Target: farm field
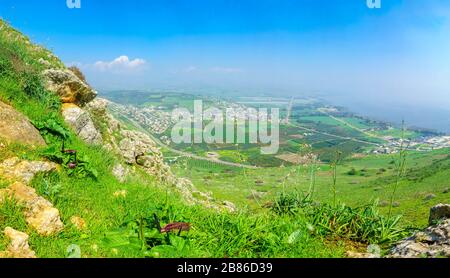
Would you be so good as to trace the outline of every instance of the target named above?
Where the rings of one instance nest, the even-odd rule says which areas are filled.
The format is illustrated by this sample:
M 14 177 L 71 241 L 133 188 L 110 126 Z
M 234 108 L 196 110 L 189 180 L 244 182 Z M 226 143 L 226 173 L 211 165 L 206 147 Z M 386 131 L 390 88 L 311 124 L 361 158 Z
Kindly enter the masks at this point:
M 225 167 L 215 163 L 195 161 L 182 161 L 175 162 L 173 168 L 176 173 L 189 177 L 195 185 L 203 190 L 212 192 L 215 198 L 230 200 L 242 206 L 247 206 L 255 210 L 259 210 L 273 200 L 279 192 L 296 190 L 307 192 L 311 186 L 310 165 L 258 169 L 254 170 Z M 407 162 L 409 173 L 399 188 L 395 204 L 394 213 L 404 215 L 403 225 L 426 225 L 428 212 L 430 204 L 442 202 L 447 204 L 450 200 L 448 190 L 450 186 L 450 163 L 449 150 L 441 150 L 430 154 L 416 153 L 410 153 Z M 338 173 L 337 192 L 339 200 L 351 206 L 360 206 L 378 199 L 381 212 L 387 213 L 387 204 L 392 193 L 393 179 L 395 172 L 392 162 L 396 157 L 385 155 L 371 155 L 363 158 L 352 158 L 345 160 L 338 167 Z M 332 194 L 331 190 L 332 176 L 330 165 L 318 164 L 314 188 L 314 195 L 318 201 L 330 202 Z

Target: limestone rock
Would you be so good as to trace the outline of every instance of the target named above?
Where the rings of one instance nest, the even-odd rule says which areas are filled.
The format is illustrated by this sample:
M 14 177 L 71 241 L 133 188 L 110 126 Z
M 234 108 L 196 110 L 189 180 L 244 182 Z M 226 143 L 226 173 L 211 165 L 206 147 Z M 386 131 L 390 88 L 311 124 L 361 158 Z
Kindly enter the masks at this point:
M 34 177 L 38 173 L 44 172 L 49 172 L 57 170 L 57 164 L 51 162 L 41 161 L 23 161 L 16 157 L 15 158 L 11 158 L 4 161 L 0 164 L 0 175 L 9 180 L 14 181 L 19 181 L 28 184 Z
M 44 146 L 46 145 L 44 140 L 41 136 L 39 132 L 29 121 L 26 117 L 17 111 L 12 107 L 0 101 L 0 137 L 10 142 L 16 142 L 18 143 L 36 146 Z
M 430 216 L 429 221 L 430 225 L 434 224 L 437 221 L 444 219 L 449 219 L 450 217 L 450 205 L 448 204 L 439 204 L 430 209 Z
M 64 226 L 60 218 L 59 211 L 48 201 L 37 195 L 35 189 L 32 188 L 20 182 L 16 182 L 7 188 L 8 195 L 15 198 L 14 199 L 25 208 L 24 215 L 27 223 L 35 229 L 40 235 L 47 236 L 58 233 L 62 230 Z
M 129 173 L 128 169 L 124 167 L 124 166 L 120 164 L 116 164 L 113 169 L 112 172 L 112 174 L 116 177 L 119 182 L 124 183 L 126 180 L 127 176 Z
M 87 104 L 85 108 L 91 115 L 103 123 L 107 128 L 108 135 L 113 136 L 111 135 L 115 132 L 119 132 L 121 128 L 121 126 L 120 122 L 113 117 L 108 111 L 108 106 L 110 102 L 108 100 L 101 98 L 95 98 L 95 99 Z
M 428 201 L 436 198 L 436 195 L 434 194 L 427 194 L 424 199 L 426 201 Z
M 10 243 L 6 251 L 0 252 L 0 258 L 36 258 L 35 252 L 30 249 L 28 241 L 29 237 L 27 234 L 17 231 L 7 226 L 4 231 L 5 236 L 10 239 Z
M 363 253 L 351 251 L 347 251 L 346 253 L 346 257 L 348 258 L 361 259 L 369 259 L 378 258 L 380 257 L 374 254 L 368 253 Z
M 47 68 L 50 68 L 51 67 L 51 63 L 48 61 L 42 58 L 39 58 L 38 61 L 39 63 Z
M 432 226 L 421 232 L 417 232 L 416 234 L 409 238 L 400 242 L 393 247 L 388 257 L 393 258 L 424 258 L 422 257 L 434 258 L 445 257 L 450 258 L 450 219 L 447 219 L 438 225 Z
M 222 204 L 225 209 L 230 212 L 236 212 L 237 210 L 237 208 L 235 204 L 229 201 L 224 201 Z
M 97 93 L 84 82 L 77 77 L 73 72 L 67 69 L 48 69 L 43 72 L 43 75 L 46 81 L 46 88 L 51 91 L 59 95 L 63 103 L 73 103 L 82 106 L 93 100 L 96 97 Z
M 121 154 L 127 163 L 131 164 L 135 164 L 138 158 L 145 155 L 149 153 L 149 152 L 156 153 L 157 151 L 155 144 L 151 138 L 145 134 L 137 131 L 124 130 L 120 132 L 123 139 L 119 143 L 119 149 Z
M 74 130 L 78 137 L 84 141 L 89 144 L 96 145 L 100 145 L 103 141 L 101 133 L 97 130 L 93 122 L 89 113 L 78 106 L 74 104 L 64 104 L 62 108 L 62 114 L 67 124 Z

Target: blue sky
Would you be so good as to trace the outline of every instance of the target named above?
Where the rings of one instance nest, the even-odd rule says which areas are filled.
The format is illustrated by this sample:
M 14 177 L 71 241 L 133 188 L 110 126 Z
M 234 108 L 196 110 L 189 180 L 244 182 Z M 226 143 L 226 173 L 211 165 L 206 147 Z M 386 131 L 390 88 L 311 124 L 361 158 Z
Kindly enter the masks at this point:
M 375 101 L 387 97 L 396 102 L 424 103 L 444 109 L 450 107 L 450 0 L 382 0 L 382 9 L 367 9 L 366 0 L 154 0 L 81 0 L 81 9 L 67 9 L 65 0 L 0 0 L 0 16 L 38 42 L 51 49 L 67 64 L 78 64 L 86 74 L 91 84 L 100 89 L 207 88 L 219 88 L 249 92 L 268 91 L 286 94 L 332 94 Z

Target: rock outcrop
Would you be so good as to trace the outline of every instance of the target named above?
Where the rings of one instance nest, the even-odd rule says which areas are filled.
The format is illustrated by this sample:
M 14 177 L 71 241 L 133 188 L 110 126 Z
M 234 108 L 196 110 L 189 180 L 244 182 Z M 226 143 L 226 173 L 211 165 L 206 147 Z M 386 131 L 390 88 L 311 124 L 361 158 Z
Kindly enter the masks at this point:
M 55 93 L 59 95 L 63 103 L 73 103 L 78 105 L 83 106 L 93 100 L 96 96 L 97 92 L 84 82 L 71 71 L 67 69 L 48 69 L 43 72 L 44 79 L 46 80 L 46 89 Z
M 7 198 L 14 198 L 18 203 L 24 207 L 24 215 L 27 223 L 32 227 L 40 234 L 46 236 L 52 235 L 61 231 L 64 226 L 60 218 L 59 211 L 48 201 L 37 195 L 36 190 L 26 185 L 31 182 L 35 175 L 42 172 L 49 172 L 57 170 L 57 165 L 51 162 L 39 161 L 22 161 L 17 158 L 12 158 L 6 160 L 0 164 L 0 174 L 3 178 L 13 183 L 5 189 L 0 190 L 0 202 L 2 202 Z
M 85 106 L 96 98 L 97 92 L 94 90 L 72 70 L 68 69 L 46 69 L 42 74 L 46 82 L 46 89 L 53 92 L 58 95 L 63 103 L 62 112 L 64 118 L 66 122 L 82 140 L 91 145 L 99 145 L 103 143 L 101 133 L 96 127 L 88 110 L 83 108 Z
M 64 103 L 62 109 L 62 114 L 67 124 L 72 128 L 79 138 L 89 144 L 94 145 L 100 145 L 103 141 L 101 133 L 97 130 L 91 117 L 89 113 L 81 108 L 75 104 L 69 103 Z
M 448 204 L 439 204 L 435 206 L 430 210 L 429 224 L 431 225 L 435 224 L 435 222 L 445 219 L 450 219 L 450 205 Z
M 41 136 L 39 132 L 29 121 L 24 115 L 20 113 L 10 106 L 0 101 L 0 137 L 4 139 L 9 142 L 15 142 L 35 146 L 44 146 L 46 145 L 44 140 Z
M 13 182 L 16 181 L 22 182 L 28 184 L 34 177 L 38 173 L 45 172 L 49 172 L 57 170 L 58 165 L 54 163 L 45 161 L 25 161 L 15 157 L 6 160 L 0 163 L 0 175 L 4 178 Z
M 436 225 L 429 227 L 423 231 L 417 232 L 412 236 L 398 243 L 392 248 L 388 257 L 393 258 L 436 258 L 445 257 L 450 258 L 450 218 L 448 218 L 447 210 L 450 205 L 439 205 L 431 209 L 430 221 L 434 223 L 437 219 L 442 221 Z
M 31 250 L 28 242 L 29 236 L 22 232 L 17 231 L 7 226 L 4 231 L 5 236 L 11 241 L 6 251 L 0 251 L 0 258 L 36 258 L 35 252 Z
M 23 206 L 25 210 L 24 213 L 26 222 L 37 231 L 41 235 L 48 236 L 61 232 L 64 226 L 60 218 L 59 211 L 48 201 L 38 195 L 34 189 L 20 182 L 16 182 L 8 187 L 6 190 L 8 196 L 13 197 L 19 204 Z
M 120 134 L 122 138 L 118 144 L 120 153 L 124 159 L 127 163 L 132 164 L 137 163 L 137 161 L 140 157 L 144 156 L 149 153 L 154 154 L 159 152 L 154 142 L 150 137 L 146 135 L 141 132 L 126 130 L 121 130 Z M 145 162 L 141 162 L 140 166 L 141 165 Z
M 116 178 L 119 182 L 124 183 L 126 180 L 129 174 L 129 170 L 124 166 L 121 164 L 116 164 L 113 169 L 112 172 L 112 173 Z

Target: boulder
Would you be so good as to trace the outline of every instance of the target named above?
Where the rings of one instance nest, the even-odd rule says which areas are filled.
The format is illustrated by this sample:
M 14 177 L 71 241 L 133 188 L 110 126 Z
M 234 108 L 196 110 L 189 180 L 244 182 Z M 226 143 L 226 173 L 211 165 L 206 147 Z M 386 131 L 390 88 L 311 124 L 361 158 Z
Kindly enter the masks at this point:
M 15 142 L 28 145 L 37 146 L 45 146 L 46 144 L 44 140 L 41 136 L 39 132 L 29 121 L 25 116 L 17 111 L 12 107 L 0 101 L 0 137 L 4 139 L 9 142 Z
M 43 72 L 43 75 L 46 81 L 46 89 L 55 93 L 60 96 L 62 103 L 73 103 L 78 105 L 83 106 L 94 99 L 98 93 L 91 88 L 91 87 L 84 82 L 71 71 L 67 69 L 48 69 Z
M 8 187 L 7 190 L 8 194 L 16 200 L 19 204 L 23 206 L 25 210 L 24 214 L 27 223 L 37 231 L 40 235 L 47 236 L 59 233 L 64 227 L 60 217 L 58 209 L 54 208 L 53 205 L 42 197 L 38 196 L 34 189 L 20 182 L 16 182 Z
M 115 132 L 119 132 L 121 128 L 120 122 L 113 117 L 108 111 L 108 106 L 111 102 L 107 100 L 102 98 L 96 98 L 87 104 L 85 108 L 90 114 L 107 127 L 107 131 L 110 136 Z
M 62 114 L 67 124 L 72 128 L 79 138 L 89 144 L 94 145 L 100 145 L 103 141 L 101 133 L 97 129 L 94 124 L 89 113 L 78 106 L 74 104 L 69 104 L 65 103 L 62 108 Z
M 22 232 L 17 231 L 7 226 L 4 231 L 5 236 L 11 241 L 6 251 L 0 252 L 0 258 L 36 258 L 35 252 L 30 249 L 28 241 L 29 237 L 28 235 Z
M 429 227 L 423 231 L 416 232 L 414 235 L 398 243 L 392 248 L 388 257 L 393 258 L 421 258 L 425 257 L 430 258 L 436 258 L 445 257 L 450 258 L 450 217 L 450 205 L 441 204 L 432 208 L 430 212 L 430 223 L 435 223 L 438 219 L 443 221 L 435 225 Z
M 57 164 L 51 162 L 41 161 L 23 161 L 16 157 L 5 160 L 0 165 L 0 176 L 8 180 L 13 181 L 19 181 L 27 184 L 30 183 L 36 174 L 41 173 L 49 172 L 57 170 L 58 166 Z
M 149 153 L 155 153 L 159 152 L 154 142 L 150 137 L 143 133 L 136 131 L 124 130 L 120 132 L 123 138 L 119 143 L 119 149 L 120 153 L 125 160 L 129 164 L 136 164 L 139 157 L 147 155 Z
M 388 257 L 393 258 L 436 258 L 445 257 L 450 258 L 450 218 L 438 225 L 427 228 L 425 231 L 417 233 L 411 237 L 398 243 L 392 248 Z
M 237 208 L 235 204 L 229 201 L 223 201 L 222 206 L 223 204 L 224 209 L 230 212 L 236 212 L 237 210 Z
M 428 194 L 424 197 L 424 201 L 428 201 L 436 198 L 436 195 L 434 194 Z
M 128 169 L 126 168 L 121 164 L 116 164 L 113 169 L 112 172 L 112 173 L 116 178 L 119 182 L 123 183 L 125 182 L 127 177 L 129 173 Z
M 439 220 L 448 219 L 450 218 L 450 205 L 448 204 L 439 204 L 430 209 L 430 214 L 429 221 L 430 225 L 432 225 Z

